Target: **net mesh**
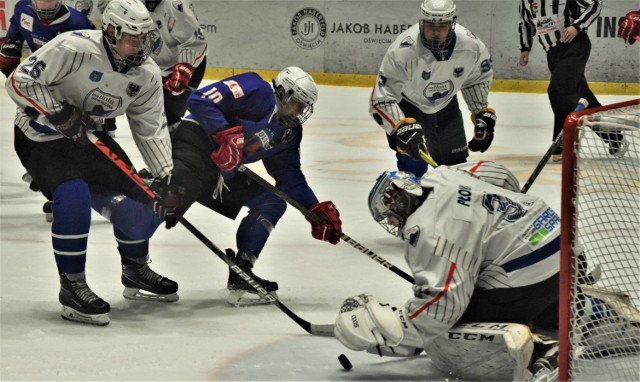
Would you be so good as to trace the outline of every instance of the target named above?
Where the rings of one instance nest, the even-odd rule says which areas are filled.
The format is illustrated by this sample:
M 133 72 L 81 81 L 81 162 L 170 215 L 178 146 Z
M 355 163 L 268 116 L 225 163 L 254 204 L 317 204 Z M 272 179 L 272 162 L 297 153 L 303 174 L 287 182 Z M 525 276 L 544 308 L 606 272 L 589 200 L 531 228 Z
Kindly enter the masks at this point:
M 638 104 L 585 115 L 580 118 L 574 149 L 576 160 L 573 199 L 574 208 L 573 273 L 570 307 L 571 331 L 570 376 L 573 381 L 590 380 L 599 381 L 619 380 L 640 381 L 640 311 L 636 308 L 640 300 L 640 156 L 640 109 Z

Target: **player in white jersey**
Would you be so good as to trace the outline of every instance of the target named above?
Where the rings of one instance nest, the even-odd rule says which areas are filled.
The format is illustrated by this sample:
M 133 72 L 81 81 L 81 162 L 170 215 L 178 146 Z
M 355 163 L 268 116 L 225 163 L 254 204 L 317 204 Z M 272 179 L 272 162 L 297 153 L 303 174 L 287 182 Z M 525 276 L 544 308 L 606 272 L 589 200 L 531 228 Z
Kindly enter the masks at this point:
M 414 355 L 417 349 L 425 349 L 428 354 L 437 358 L 436 350 L 448 349 L 450 344 L 442 347 L 441 339 L 449 340 L 456 337 L 455 330 L 469 336 L 494 330 L 507 337 L 523 339 L 522 351 L 528 356 L 518 360 L 521 369 L 526 370 L 534 359 L 542 354 L 531 355 L 535 344 L 526 325 L 549 329 L 557 328 L 560 218 L 540 197 L 520 193 L 514 176 L 503 167 L 492 164 L 480 172 L 505 188 L 484 181 L 474 174 L 482 162 L 462 168 L 441 166 L 425 174 L 420 180 L 405 172 L 383 172 L 369 195 L 369 206 L 374 219 L 392 234 L 402 237 L 405 242 L 405 258 L 415 279 L 412 296 L 398 310 L 380 303 L 371 295 L 357 295 L 346 300 L 336 321 L 336 337 L 350 349 L 399 355 Z M 479 322 L 508 323 L 483 327 L 473 323 Z M 536 351 L 549 349 L 535 345 Z M 450 332 L 449 339 L 441 335 Z
M 152 57 L 160 67 L 162 71 L 164 91 L 166 117 L 170 131 L 174 130 L 184 116 L 187 108 L 186 103 L 190 93 L 184 87 L 198 88 L 205 72 L 206 64 L 207 43 L 193 7 L 190 0 L 141 0 L 145 5 L 154 21 L 160 36 L 159 46 L 153 52 Z M 101 11 L 111 0 L 98 0 L 98 7 Z
M 491 59 L 487 48 L 476 36 L 464 27 L 456 23 L 456 7 L 452 0 L 425 0 L 421 6 L 421 20 L 399 36 L 390 46 L 383 59 L 370 101 L 370 114 L 386 133 L 391 148 L 396 151 L 399 170 L 408 171 L 420 176 L 427 170 L 426 164 L 419 156 L 419 149 L 426 150 L 437 163 L 451 165 L 465 162 L 468 155 L 468 150 L 484 152 L 488 149 L 493 138 L 496 117 L 495 110 L 488 108 L 488 93 L 493 77 Z M 475 125 L 473 139 L 467 144 L 463 120 L 457 98 L 457 91 L 461 91 Z
M 155 26 L 145 7 L 136 0 L 114 0 L 103 13 L 103 31 L 85 30 L 62 33 L 28 57 L 8 78 L 5 89 L 20 109 L 16 121 L 16 147 L 20 147 L 18 155 L 45 195 L 49 194 L 53 201 L 52 243 L 61 283 L 59 299 L 63 306 L 62 316 L 66 319 L 100 325 L 108 325 L 110 305 L 100 298 L 88 287 L 85 277 L 85 262 L 92 207 L 109 219 L 113 225 L 123 267 L 122 281 L 126 298 L 177 301 L 177 283 L 155 273 L 148 266 L 148 241 L 161 219 L 171 215 L 179 201 L 179 191 L 170 177 L 172 171 L 171 144 L 164 114 L 160 70 L 153 60 L 148 60 L 154 40 Z M 159 216 L 154 215 L 139 187 L 88 140 L 87 131 L 96 129 L 96 119 L 127 114 L 133 138 L 148 168 L 159 181 L 162 199 L 153 206 Z M 93 131 L 116 156 L 131 164 L 126 154 L 114 140 L 102 131 Z M 132 224 L 140 214 L 147 214 L 146 224 Z M 142 290 L 153 294 L 146 298 Z

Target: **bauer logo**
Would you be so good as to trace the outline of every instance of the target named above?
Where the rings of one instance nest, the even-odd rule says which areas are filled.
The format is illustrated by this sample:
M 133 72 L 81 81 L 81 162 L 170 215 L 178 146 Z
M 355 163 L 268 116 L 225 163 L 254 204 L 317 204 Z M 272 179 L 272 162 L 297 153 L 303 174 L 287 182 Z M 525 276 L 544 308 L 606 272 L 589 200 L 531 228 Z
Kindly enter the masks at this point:
M 325 18 L 321 12 L 314 8 L 303 8 L 294 15 L 291 24 L 291 34 L 294 41 L 299 47 L 308 50 L 314 49 L 321 45 L 324 40 L 326 39 L 327 27 Z

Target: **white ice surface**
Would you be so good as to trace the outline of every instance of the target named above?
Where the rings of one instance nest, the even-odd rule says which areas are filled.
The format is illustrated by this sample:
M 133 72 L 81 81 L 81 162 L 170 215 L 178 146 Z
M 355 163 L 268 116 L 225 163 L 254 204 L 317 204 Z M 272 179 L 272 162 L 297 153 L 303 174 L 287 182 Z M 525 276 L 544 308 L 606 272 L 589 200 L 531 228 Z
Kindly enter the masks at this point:
M 436 370 L 425 356 L 411 359 L 384 358 L 348 350 L 334 339 L 310 336 L 275 306 L 235 308 L 226 305 L 227 267 L 181 225 L 171 230 L 160 228 L 151 241 L 152 268 L 180 283 L 180 301 L 170 304 L 134 302 L 123 299 L 118 255 L 110 224 L 94 214 L 87 259 L 87 278 L 93 290 L 112 305 L 110 326 L 94 327 L 64 321 L 59 317 L 58 278 L 50 242 L 50 230 L 41 211 L 44 197 L 29 190 L 21 178 L 24 171 L 13 149 L 13 127 L 14 105 L 2 87 L 0 91 L 0 270 L 0 379 L 5 380 L 419 380 L 447 381 L 456 379 Z M 369 216 L 366 198 L 377 176 L 384 170 L 395 168 L 395 160 L 382 131 L 367 114 L 367 103 L 370 89 L 322 86 L 315 113 L 307 124 L 302 147 L 303 171 L 320 200 L 332 200 L 340 210 L 346 234 L 408 273 L 399 241 L 385 233 Z M 303 318 L 317 324 L 332 324 L 343 298 L 366 291 L 393 304 L 401 304 L 411 293 L 410 284 L 344 242 L 334 246 L 312 239 L 308 222 L 290 206 L 270 239 L 254 270 L 258 275 L 278 282 L 280 301 Z M 523 184 L 551 142 L 552 114 L 546 95 L 491 93 L 490 104 L 498 113 L 495 141 L 489 151 L 470 158 L 500 161 L 512 169 Z M 232 221 L 194 204 L 185 217 L 221 248 L 235 247 L 235 231 L 240 220 Z M 549 164 L 529 192 L 542 196 L 557 210 L 560 205 L 560 165 Z M 142 165 L 124 118 L 118 118 L 117 139 L 137 164 Z M 344 352 L 354 365 L 350 372 L 343 371 L 336 357 Z M 617 102 L 631 97 L 600 96 L 601 103 Z M 251 168 L 264 175 L 259 165 Z M 462 104 L 465 120 L 469 113 Z

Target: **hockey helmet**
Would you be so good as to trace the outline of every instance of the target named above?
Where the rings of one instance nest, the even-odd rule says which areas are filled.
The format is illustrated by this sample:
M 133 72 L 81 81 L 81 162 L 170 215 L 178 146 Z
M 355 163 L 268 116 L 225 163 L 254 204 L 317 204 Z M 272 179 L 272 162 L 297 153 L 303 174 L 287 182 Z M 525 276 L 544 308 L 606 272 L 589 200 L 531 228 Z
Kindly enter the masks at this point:
M 104 11 L 102 19 L 103 25 L 103 32 L 112 49 L 119 55 L 121 60 L 128 66 L 139 66 L 147 59 L 152 52 L 155 44 L 159 41 L 159 36 L 154 23 L 149 13 L 144 4 L 137 0 L 111 0 Z M 125 48 L 122 39 L 126 37 L 134 40 L 139 49 L 135 52 L 131 54 L 120 54 Z M 114 27 L 114 36 L 112 37 L 107 33 L 110 26 Z
M 313 108 L 318 96 L 318 90 L 315 82 L 311 76 L 299 67 L 292 66 L 282 70 L 273 81 L 273 85 L 276 97 L 277 113 L 277 117 L 279 122 L 283 127 L 288 128 L 303 124 L 313 114 Z
M 423 44 L 428 50 L 437 51 L 445 49 L 450 43 L 453 37 L 457 17 L 456 14 L 456 6 L 452 0 L 424 0 L 421 6 L 420 35 Z M 445 38 L 441 38 L 431 33 L 431 29 L 442 27 L 443 24 L 449 28 Z
M 61 0 L 31 0 L 31 7 L 36 13 L 40 19 L 49 20 L 54 19 L 60 10 L 62 6 Z
M 404 225 L 407 219 L 420 205 L 424 192 L 419 181 L 412 173 L 400 171 L 385 171 L 378 178 L 368 197 L 368 205 L 373 218 L 377 222 L 388 232 L 395 236 L 400 236 L 400 230 Z

